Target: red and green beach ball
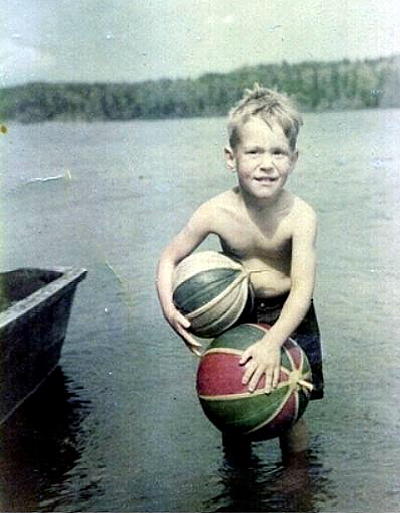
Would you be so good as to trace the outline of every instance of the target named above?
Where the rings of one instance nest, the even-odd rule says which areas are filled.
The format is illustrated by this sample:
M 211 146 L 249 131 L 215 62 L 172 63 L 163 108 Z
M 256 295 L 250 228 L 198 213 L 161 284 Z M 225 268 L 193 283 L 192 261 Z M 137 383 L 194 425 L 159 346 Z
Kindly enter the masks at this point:
M 238 364 L 243 351 L 250 345 L 261 339 L 270 327 L 264 324 L 243 324 L 232 328 L 213 340 L 201 358 L 197 375 L 197 390 L 201 405 L 207 418 L 221 431 L 233 435 L 243 435 L 255 440 L 274 438 L 293 425 L 303 414 L 309 401 L 311 386 L 311 369 L 306 355 L 297 343 L 290 337 L 283 345 L 281 351 L 281 366 L 278 386 L 269 395 L 264 392 L 264 378 L 261 378 L 255 391 L 250 393 L 247 385 L 241 384 L 245 367 Z

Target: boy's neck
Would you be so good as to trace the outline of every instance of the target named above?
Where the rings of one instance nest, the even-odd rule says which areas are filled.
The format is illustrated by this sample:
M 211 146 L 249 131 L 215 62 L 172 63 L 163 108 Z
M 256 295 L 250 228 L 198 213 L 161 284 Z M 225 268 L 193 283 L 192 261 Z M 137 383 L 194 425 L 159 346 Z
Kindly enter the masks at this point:
M 289 193 L 284 189 L 280 190 L 279 193 L 271 198 L 264 198 L 258 199 L 248 194 L 239 187 L 240 195 L 247 209 L 258 213 L 265 212 L 269 212 L 286 208 L 288 201 L 289 197 Z

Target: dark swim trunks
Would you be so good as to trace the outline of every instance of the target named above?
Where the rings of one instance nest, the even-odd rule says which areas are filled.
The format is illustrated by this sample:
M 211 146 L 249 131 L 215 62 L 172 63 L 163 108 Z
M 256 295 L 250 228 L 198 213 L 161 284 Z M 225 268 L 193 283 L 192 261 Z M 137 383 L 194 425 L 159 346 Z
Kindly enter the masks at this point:
M 324 383 L 322 367 L 322 352 L 320 338 L 320 333 L 313 303 L 312 301 L 311 305 L 302 322 L 291 336 L 301 347 L 307 355 L 311 368 L 314 388 L 311 394 L 310 400 L 320 399 L 324 397 Z M 246 308 L 238 323 L 266 323 L 272 325 L 275 323 L 279 316 L 288 294 L 272 298 L 254 298 Z

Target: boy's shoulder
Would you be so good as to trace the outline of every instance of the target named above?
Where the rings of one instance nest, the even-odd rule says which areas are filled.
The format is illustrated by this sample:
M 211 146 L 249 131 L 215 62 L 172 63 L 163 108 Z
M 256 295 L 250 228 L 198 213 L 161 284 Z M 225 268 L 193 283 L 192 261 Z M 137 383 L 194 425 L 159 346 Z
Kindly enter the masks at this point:
M 235 204 L 237 202 L 238 192 L 237 188 L 232 188 L 216 195 L 207 200 L 198 207 L 198 210 L 207 212 L 216 210 L 225 209 L 231 205 Z
M 293 215 L 297 217 L 299 215 L 304 215 L 308 217 L 316 217 L 316 213 L 313 207 L 308 203 L 300 197 L 293 194 L 292 193 L 293 201 L 293 206 L 292 211 Z
M 221 193 L 220 193 L 212 197 L 197 207 L 189 221 L 189 226 L 196 226 L 204 231 L 217 233 L 221 227 L 221 223 L 225 222 L 227 217 L 231 217 L 237 209 L 237 193 L 234 188 Z
M 312 206 L 304 200 L 298 196 L 293 195 L 293 204 L 290 216 L 293 233 L 312 232 L 316 231 L 317 223 L 317 216 L 316 212 Z

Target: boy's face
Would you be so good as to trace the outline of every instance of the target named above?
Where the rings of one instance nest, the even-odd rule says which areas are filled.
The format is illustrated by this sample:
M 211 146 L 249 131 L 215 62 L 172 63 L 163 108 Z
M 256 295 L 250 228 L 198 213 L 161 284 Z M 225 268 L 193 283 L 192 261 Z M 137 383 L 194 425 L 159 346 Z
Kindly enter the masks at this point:
M 269 127 L 260 117 L 253 117 L 240 128 L 240 140 L 235 149 L 225 148 L 225 154 L 229 168 L 237 172 L 239 184 L 242 190 L 256 199 L 271 199 L 277 196 L 284 186 L 288 177 L 296 163 L 298 154 L 290 148 L 289 142 L 280 125 L 274 121 Z

